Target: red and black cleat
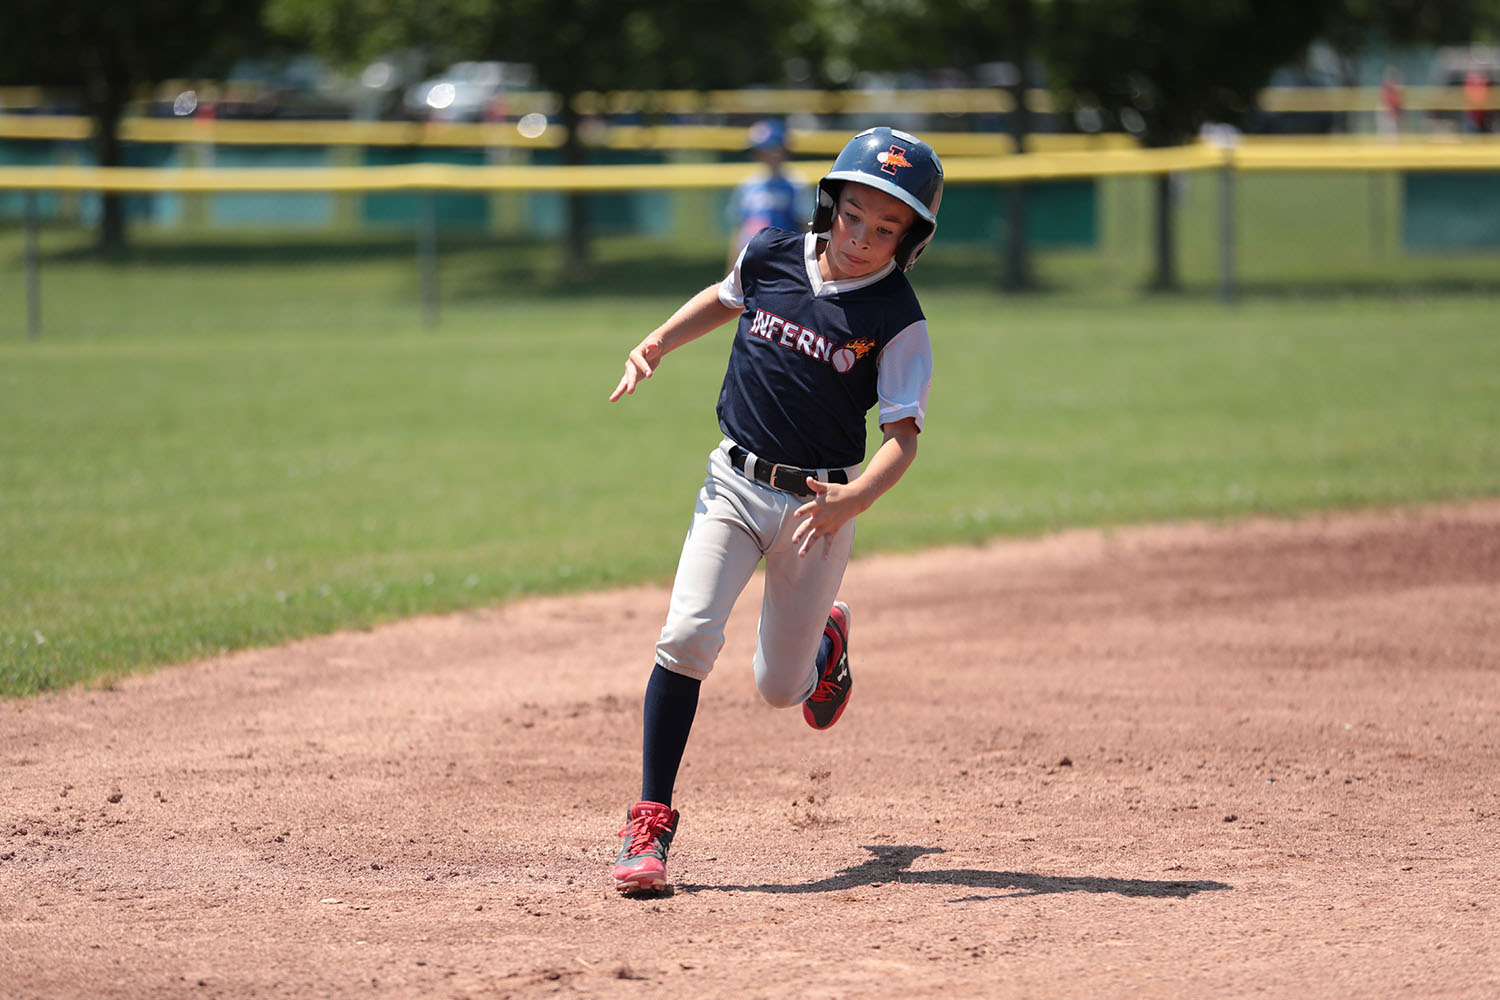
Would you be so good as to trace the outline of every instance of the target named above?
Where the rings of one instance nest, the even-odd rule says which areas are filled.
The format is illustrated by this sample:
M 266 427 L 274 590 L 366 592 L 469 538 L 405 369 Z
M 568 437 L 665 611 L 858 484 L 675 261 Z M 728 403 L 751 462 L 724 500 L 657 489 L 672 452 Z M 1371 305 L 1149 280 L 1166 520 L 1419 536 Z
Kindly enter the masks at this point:
M 678 812 L 660 803 L 640 801 L 629 808 L 625 825 L 618 835 L 625 838 L 611 873 L 616 888 L 620 893 L 641 892 L 661 892 L 669 889 L 665 868 L 668 851 L 675 833 L 679 816 Z
M 849 606 L 841 601 L 835 601 L 825 625 L 825 635 L 832 639 L 830 654 L 823 665 L 818 683 L 802 707 L 805 720 L 814 729 L 823 730 L 831 727 L 838 721 L 847 705 L 852 687 L 852 679 L 848 659 L 848 639 L 851 616 Z

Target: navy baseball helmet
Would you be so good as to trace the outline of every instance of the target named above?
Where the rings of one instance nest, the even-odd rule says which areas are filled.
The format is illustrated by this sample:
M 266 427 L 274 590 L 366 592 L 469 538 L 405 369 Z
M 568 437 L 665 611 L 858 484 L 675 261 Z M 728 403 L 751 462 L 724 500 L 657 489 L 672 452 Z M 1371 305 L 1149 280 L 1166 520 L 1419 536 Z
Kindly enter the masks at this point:
M 887 127 L 875 127 L 858 134 L 842 149 L 829 173 L 819 181 L 817 202 L 812 219 L 812 232 L 821 233 L 830 231 L 839 192 L 844 182 L 853 181 L 875 188 L 898 199 L 913 209 L 916 219 L 899 244 L 894 260 L 902 270 L 909 270 L 934 236 L 943 183 L 943 172 L 940 159 L 930 145 L 908 133 Z

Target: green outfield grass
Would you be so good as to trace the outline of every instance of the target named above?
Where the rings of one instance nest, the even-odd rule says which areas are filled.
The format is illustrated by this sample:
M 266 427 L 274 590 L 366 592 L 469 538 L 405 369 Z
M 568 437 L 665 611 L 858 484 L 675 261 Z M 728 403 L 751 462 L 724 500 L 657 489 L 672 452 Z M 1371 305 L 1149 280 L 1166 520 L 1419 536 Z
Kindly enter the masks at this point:
M 625 350 L 721 268 L 719 247 L 606 241 L 592 282 L 561 275 L 549 248 L 450 242 L 444 249 L 442 326 L 421 327 L 411 246 L 403 239 L 147 240 L 125 260 L 99 261 L 77 233 L 47 232 L 44 243 L 45 336 L 26 340 L 16 234 L 0 232 L 0 693 L 18 696 L 238 647 L 537 594 L 669 579 L 707 453 L 718 439 L 712 412 L 727 345 L 719 338 L 675 354 L 634 400 L 607 405 Z M 1500 354 L 1486 260 L 1404 262 L 1353 237 L 1344 257 L 1301 246 L 1247 263 L 1249 296 L 1232 310 L 1215 303 L 1205 222 L 1185 220 L 1185 296 L 1147 299 L 1134 290 L 1145 268 L 1112 220 L 1103 251 L 1040 260 L 1050 293 L 1007 299 L 990 289 L 991 259 L 937 246 L 914 275 L 934 328 L 938 373 L 918 465 L 861 523 L 858 553 L 962 543 L 1068 527 L 1411 503 L 1500 493 Z M 1391 272 L 1406 282 L 1393 294 L 1379 275 Z

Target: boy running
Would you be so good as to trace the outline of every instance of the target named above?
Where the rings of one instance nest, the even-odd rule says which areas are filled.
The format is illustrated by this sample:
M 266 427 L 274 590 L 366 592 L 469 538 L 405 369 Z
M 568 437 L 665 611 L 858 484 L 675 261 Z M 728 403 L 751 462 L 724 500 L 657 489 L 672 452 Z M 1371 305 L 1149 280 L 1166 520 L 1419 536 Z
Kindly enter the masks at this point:
M 671 798 L 704 681 L 723 646 L 725 621 L 762 559 L 767 572 L 753 667 L 758 691 L 774 707 L 801 705 L 806 723 L 821 731 L 839 721 L 853 688 L 848 659 L 850 609 L 835 598 L 853 545 L 855 518 L 895 485 L 914 460 L 929 394 L 932 360 L 926 321 L 906 275 L 935 233 L 943 169 L 932 147 L 907 133 L 883 127 L 863 131 L 848 143 L 820 184 L 810 233 L 764 228 L 751 239 L 724 280 L 697 293 L 631 351 L 610 402 L 633 393 L 668 353 L 739 318 L 716 411 L 724 440 L 712 453 L 682 553 L 644 702 L 643 776 L 640 800 L 629 808 L 612 879 L 620 892 L 666 889 L 665 860 L 679 821 Z M 866 412 L 878 404 L 883 439 L 864 470 Z

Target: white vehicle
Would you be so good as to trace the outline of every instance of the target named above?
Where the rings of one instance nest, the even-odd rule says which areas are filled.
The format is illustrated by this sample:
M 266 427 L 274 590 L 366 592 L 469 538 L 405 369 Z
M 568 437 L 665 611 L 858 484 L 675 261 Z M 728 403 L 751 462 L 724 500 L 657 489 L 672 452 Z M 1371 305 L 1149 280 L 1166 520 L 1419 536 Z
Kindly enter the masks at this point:
M 479 120 L 494 97 L 508 91 L 524 90 L 532 84 L 532 69 L 529 65 L 491 61 L 467 61 L 454 64 L 441 74 L 413 86 L 406 91 L 403 103 L 406 111 L 410 116 L 443 121 Z

